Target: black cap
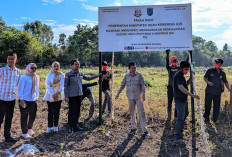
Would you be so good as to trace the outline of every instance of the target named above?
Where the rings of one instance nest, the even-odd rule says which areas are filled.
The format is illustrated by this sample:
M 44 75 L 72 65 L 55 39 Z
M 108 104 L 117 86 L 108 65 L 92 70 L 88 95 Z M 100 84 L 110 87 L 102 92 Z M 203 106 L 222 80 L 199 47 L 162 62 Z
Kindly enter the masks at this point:
M 102 65 L 107 66 L 107 62 L 105 60 L 104 62 L 103 60 Z

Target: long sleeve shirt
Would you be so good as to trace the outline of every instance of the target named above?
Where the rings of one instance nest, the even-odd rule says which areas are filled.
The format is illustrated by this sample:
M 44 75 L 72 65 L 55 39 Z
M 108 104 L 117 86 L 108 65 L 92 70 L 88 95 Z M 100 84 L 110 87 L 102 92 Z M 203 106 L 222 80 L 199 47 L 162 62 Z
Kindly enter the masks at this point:
M 38 80 L 37 85 L 36 85 L 34 93 L 33 93 L 31 98 L 30 95 L 32 87 L 32 77 L 25 75 L 23 75 L 20 79 L 18 87 L 18 99 L 28 101 L 34 101 L 38 100 L 39 96 L 39 77 L 40 76 L 36 75 Z
M 72 70 L 70 72 L 66 73 L 65 77 L 64 88 L 65 98 L 78 96 L 82 96 L 83 95 L 82 84 L 82 79 L 87 80 L 92 80 L 98 77 L 98 75 L 93 76 L 89 77 L 88 77 L 81 71 L 76 72 Z
M 95 82 L 93 83 L 83 83 L 82 86 L 83 90 L 82 88 L 83 92 L 83 98 L 88 96 L 88 95 L 92 93 L 90 86 L 91 87 L 99 84 L 97 83 L 99 82 Z
M 46 78 L 45 82 L 46 88 L 46 92 L 44 96 L 43 100 L 48 101 L 53 100 L 52 95 L 54 95 L 55 94 L 52 86 L 50 85 L 53 84 L 53 79 L 54 81 L 55 74 L 51 73 L 49 73 Z M 61 79 L 59 83 L 60 83 L 60 87 L 58 91 L 61 93 L 61 100 L 65 99 L 64 98 L 64 80 L 65 76 L 62 72 L 61 75 Z M 50 99 L 49 98 L 50 95 Z
M 21 76 L 21 72 L 20 70 L 16 68 L 13 70 L 12 71 L 8 65 L 4 66 L 6 67 L 0 68 L 0 100 L 7 101 L 12 101 L 16 99 L 16 97 L 17 87 Z
M 136 71 L 135 75 L 132 75 L 129 73 L 126 74 L 121 84 L 121 86 L 118 92 L 118 96 L 120 94 L 125 87 L 126 86 L 127 86 L 127 90 L 126 91 L 128 99 L 140 99 L 140 96 L 141 94 L 145 96 L 145 82 L 143 77 L 141 73 L 137 72 Z

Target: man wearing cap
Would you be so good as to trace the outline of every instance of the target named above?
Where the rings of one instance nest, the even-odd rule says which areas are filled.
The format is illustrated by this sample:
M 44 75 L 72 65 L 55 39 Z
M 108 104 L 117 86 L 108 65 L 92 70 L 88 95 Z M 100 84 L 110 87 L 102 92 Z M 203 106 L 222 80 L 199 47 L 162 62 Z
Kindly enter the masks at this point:
M 108 105 L 108 114 L 112 119 L 112 98 L 111 94 L 109 80 L 110 82 L 111 77 L 112 77 L 110 72 L 108 71 L 107 70 L 107 62 L 105 61 L 103 61 L 102 64 L 102 90 L 105 95 L 105 99 L 104 100 L 102 112 L 104 113 L 105 112 L 106 104 Z
M 221 69 L 222 63 L 223 65 L 223 60 L 221 59 L 213 59 L 213 62 L 214 68 L 211 68 L 207 70 L 204 76 L 204 80 L 207 84 L 207 86 L 205 90 L 205 110 L 204 117 L 206 122 L 209 121 L 209 117 L 211 108 L 212 100 L 214 105 L 213 108 L 213 120 L 216 124 L 219 115 L 220 107 L 221 94 L 224 90 L 224 84 L 225 84 L 227 89 L 230 91 L 229 85 L 227 80 L 225 72 Z
M 127 90 L 126 91 L 129 102 L 129 109 L 131 118 L 130 123 L 131 121 L 131 129 L 129 132 L 129 134 L 133 134 L 135 133 L 137 129 L 136 118 L 136 105 L 139 115 L 140 125 L 143 132 L 144 132 L 144 136 L 150 136 L 150 135 L 147 130 L 146 123 L 146 116 L 143 103 L 145 100 L 145 83 L 144 78 L 141 73 L 137 72 L 136 71 L 136 65 L 134 62 L 130 62 L 128 66 L 129 70 L 129 73 L 126 74 L 121 84 L 121 86 L 115 98 L 117 100 L 119 97 L 119 95 L 125 87 L 126 86 L 127 86 Z
M 166 50 L 167 55 L 166 58 L 166 68 L 168 72 L 168 79 L 169 77 L 167 89 L 168 103 L 167 109 L 168 113 L 168 117 L 171 117 L 172 106 L 173 96 L 174 98 L 173 91 L 173 80 L 175 73 L 181 68 L 177 65 L 178 61 L 178 58 L 176 56 L 172 56 L 171 59 L 171 63 L 169 66 L 169 56 L 170 50 L 168 50 L 170 49 Z M 177 117 L 177 112 L 175 108 L 175 117 Z

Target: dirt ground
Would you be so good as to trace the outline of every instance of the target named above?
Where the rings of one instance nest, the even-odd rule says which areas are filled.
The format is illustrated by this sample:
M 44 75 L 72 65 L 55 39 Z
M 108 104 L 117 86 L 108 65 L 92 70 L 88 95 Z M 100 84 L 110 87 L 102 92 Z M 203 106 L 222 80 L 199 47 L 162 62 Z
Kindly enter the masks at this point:
M 103 115 L 103 125 L 99 126 L 98 123 L 98 105 L 96 105 L 94 117 L 88 120 L 86 118 L 88 114 L 89 106 L 84 104 L 82 107 L 81 124 L 85 130 L 70 134 L 67 130 L 67 117 L 66 113 L 68 109 L 66 104 L 62 104 L 59 127 L 60 131 L 56 133 L 45 134 L 47 126 L 47 105 L 43 102 L 38 102 L 38 106 L 37 117 L 34 123 L 33 129 L 36 135 L 31 139 L 25 140 L 21 137 L 20 116 L 18 106 L 16 106 L 11 131 L 13 137 L 19 139 L 19 141 L 13 144 L 4 142 L 3 131 L 3 124 L 2 126 L 0 140 L 0 156 L 7 156 L 4 150 L 9 148 L 13 153 L 16 148 L 24 144 L 31 144 L 37 147 L 41 151 L 34 156 L 63 156 L 80 157 L 84 156 L 99 157 L 107 156 L 116 157 L 123 156 L 128 157 L 133 156 L 142 157 L 144 156 L 149 157 L 153 157 L 157 156 L 162 157 L 181 157 L 179 156 L 188 157 L 186 156 L 204 157 L 205 153 L 204 146 L 199 131 L 199 126 L 196 124 L 196 138 L 192 133 L 191 128 L 192 124 L 188 120 L 185 126 L 186 129 L 183 141 L 177 143 L 174 139 L 174 119 L 147 116 L 148 124 L 148 129 L 151 136 L 147 138 L 144 137 L 140 129 L 139 128 L 135 135 L 129 135 L 128 130 L 130 129 L 129 118 L 129 114 L 118 111 L 115 111 L 115 119 L 113 123 L 106 115 Z M 213 146 L 212 150 L 213 156 L 231 156 L 232 148 L 232 139 L 230 125 L 227 126 L 226 116 L 221 116 L 221 123 L 216 126 L 210 123 L 206 126 L 209 138 Z M 26 155 L 17 154 L 18 157 Z M 196 144 L 196 149 L 191 147 Z M 214 131 L 216 127 L 217 132 Z M 225 133 L 226 130 L 229 133 Z

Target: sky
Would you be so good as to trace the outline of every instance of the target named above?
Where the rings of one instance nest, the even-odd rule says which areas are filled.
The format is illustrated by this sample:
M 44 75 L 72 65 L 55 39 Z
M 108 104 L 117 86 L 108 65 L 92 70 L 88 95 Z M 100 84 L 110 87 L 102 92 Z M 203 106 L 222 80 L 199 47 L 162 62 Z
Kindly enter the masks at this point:
M 18 29 L 23 30 L 23 24 L 29 22 L 33 22 L 38 20 L 45 24 L 49 25 L 53 29 L 54 35 L 54 41 L 52 42 L 57 42 L 59 39 L 59 34 L 64 33 L 67 35 L 72 35 L 78 24 L 88 25 L 88 26 L 92 27 L 98 23 L 98 7 L 119 6 L 127 6 L 150 5 L 167 4 L 192 3 L 192 23 L 193 35 L 201 37 L 207 41 L 213 40 L 219 49 L 222 49 L 224 44 L 226 43 L 230 46 L 232 46 L 232 17 L 231 0 L 161 0 L 93 0 L 0 0 L 0 15 L 8 26 L 12 26 Z

